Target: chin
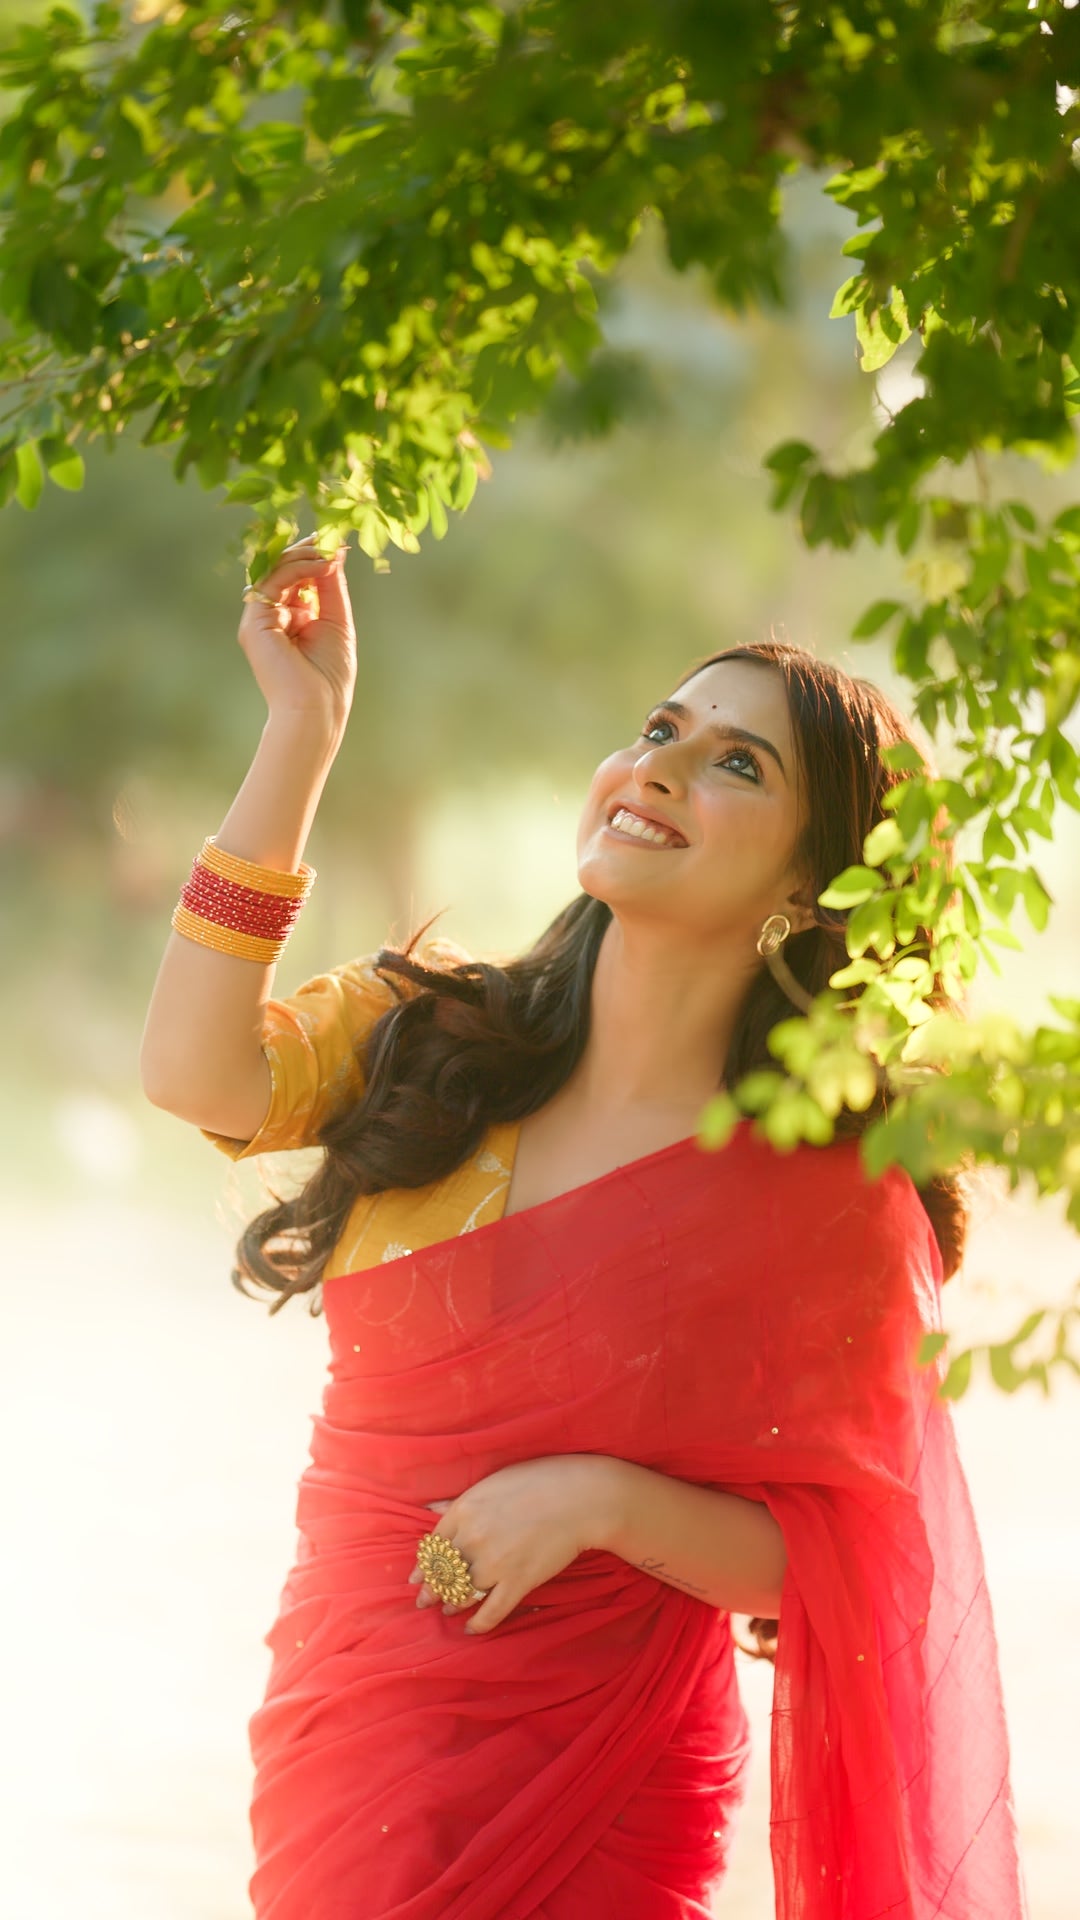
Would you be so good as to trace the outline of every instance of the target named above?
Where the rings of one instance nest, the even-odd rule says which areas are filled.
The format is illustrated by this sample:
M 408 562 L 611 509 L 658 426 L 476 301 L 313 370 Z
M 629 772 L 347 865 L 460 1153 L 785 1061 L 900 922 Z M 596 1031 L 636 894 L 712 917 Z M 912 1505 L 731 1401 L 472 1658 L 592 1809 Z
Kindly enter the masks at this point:
M 606 903 L 614 876 L 604 873 L 602 869 L 603 863 L 594 856 L 587 853 L 578 859 L 577 876 L 580 887 L 587 894 Z
M 610 904 L 608 890 L 598 876 L 583 868 L 578 871 L 578 880 L 582 891 L 605 904 Z
M 643 890 L 634 876 L 616 870 L 616 864 L 594 854 L 581 859 L 578 864 L 578 882 L 584 892 L 614 909 L 624 903 L 629 904 L 641 898 Z

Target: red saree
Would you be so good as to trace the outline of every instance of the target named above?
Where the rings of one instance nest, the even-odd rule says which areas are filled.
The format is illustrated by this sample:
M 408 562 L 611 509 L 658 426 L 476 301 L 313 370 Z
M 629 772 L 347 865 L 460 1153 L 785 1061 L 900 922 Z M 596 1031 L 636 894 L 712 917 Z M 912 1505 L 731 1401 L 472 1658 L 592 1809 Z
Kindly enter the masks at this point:
M 896 1168 L 870 1184 L 853 1142 L 777 1155 L 743 1123 L 718 1155 L 685 1140 L 539 1206 L 325 1286 L 331 1369 L 298 1499 L 299 1551 L 266 1642 L 274 1655 L 266 1695 L 251 1722 L 257 1920 L 651 1920 L 684 1920 L 709 1913 L 746 1783 L 747 1727 L 737 1692 L 728 1615 L 599 1550 L 583 1554 L 487 1635 L 466 1636 L 463 1617 L 416 1609 L 408 1578 L 429 1509 L 509 1462 L 561 1452 L 601 1452 L 765 1502 L 783 1529 L 787 1550 L 771 1731 L 771 1849 L 779 1920 L 1023 1920 L 1025 1911 L 994 1630 L 979 1541 L 947 1404 L 933 1396 L 942 1362 L 920 1373 L 914 1359 L 921 1333 L 940 1324 L 940 1261 L 930 1225 L 908 1176 Z

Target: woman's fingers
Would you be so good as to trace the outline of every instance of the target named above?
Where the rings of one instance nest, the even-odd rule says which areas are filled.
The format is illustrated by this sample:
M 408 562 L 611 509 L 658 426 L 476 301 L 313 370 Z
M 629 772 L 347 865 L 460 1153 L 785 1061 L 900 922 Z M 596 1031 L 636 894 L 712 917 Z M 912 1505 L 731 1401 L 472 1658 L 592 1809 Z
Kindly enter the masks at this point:
M 321 582 L 339 569 L 338 559 L 324 560 L 314 549 L 280 562 L 258 582 L 258 590 L 271 598 L 278 597 L 283 590 L 294 589 L 309 581 L 313 584 Z
M 254 594 L 245 598 L 245 609 L 251 609 L 250 618 L 258 628 L 276 627 L 293 641 L 309 639 L 314 622 L 325 622 L 352 643 L 355 637 L 353 614 L 344 576 L 344 562 L 348 547 L 343 544 L 328 560 L 321 554 L 312 535 L 286 551 L 279 562 L 258 583 L 259 598 Z M 276 611 L 268 602 L 278 602 Z
M 302 580 L 306 572 L 316 579 L 330 569 L 340 566 L 347 552 L 347 544 L 343 542 L 336 553 L 325 556 L 318 545 L 314 535 L 310 535 L 286 548 L 278 561 L 258 582 L 260 592 L 268 592 L 268 585 L 285 584 L 293 585 Z
M 458 1545 L 453 1524 L 447 1524 L 445 1516 L 455 1503 L 449 1500 L 426 1503 L 428 1510 L 437 1516 L 430 1530 L 450 1546 Z M 421 1608 L 440 1602 L 440 1597 L 422 1579 L 421 1571 L 418 1565 L 409 1576 L 410 1584 L 419 1584 L 416 1606 Z M 441 1602 L 444 1614 L 454 1614 L 464 1611 L 476 1602 L 451 1603 Z M 480 1585 L 475 1579 L 473 1585 Z
M 351 603 L 346 587 L 343 562 L 333 561 L 327 569 L 321 571 L 311 583 L 315 586 L 318 596 L 318 617 L 332 624 L 348 634 L 353 630 L 353 616 Z

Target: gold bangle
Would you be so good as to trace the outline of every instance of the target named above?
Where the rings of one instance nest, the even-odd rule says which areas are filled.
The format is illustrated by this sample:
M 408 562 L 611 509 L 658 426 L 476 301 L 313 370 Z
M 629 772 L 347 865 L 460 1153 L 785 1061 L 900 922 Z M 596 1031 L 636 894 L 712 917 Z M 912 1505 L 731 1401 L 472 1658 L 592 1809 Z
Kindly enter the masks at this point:
M 278 870 L 259 865 L 220 849 L 212 836 L 207 836 L 198 859 L 203 865 L 220 876 L 251 888 L 283 898 L 298 899 L 306 898 L 317 876 L 315 869 L 302 862 L 298 872 Z
M 287 943 L 288 935 L 280 940 L 261 937 L 223 926 L 216 922 L 206 920 L 179 904 L 174 908 L 171 924 L 176 931 L 203 946 L 265 964 L 278 960 Z

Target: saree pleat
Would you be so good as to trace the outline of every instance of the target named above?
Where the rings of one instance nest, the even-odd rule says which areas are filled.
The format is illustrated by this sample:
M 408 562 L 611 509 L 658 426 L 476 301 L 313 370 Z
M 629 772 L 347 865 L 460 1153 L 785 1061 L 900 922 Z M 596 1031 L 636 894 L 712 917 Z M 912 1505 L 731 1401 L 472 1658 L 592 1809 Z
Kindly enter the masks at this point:
M 463 1617 L 416 1609 L 408 1579 L 431 1509 L 506 1464 L 559 1452 L 604 1453 L 766 1503 L 783 1530 L 787 1549 L 771 1730 L 771 1847 L 778 1920 L 1025 1920 L 996 1646 L 977 1533 L 947 1405 L 934 1396 L 941 1365 L 916 1368 L 919 1336 L 940 1325 L 940 1264 L 927 1217 L 905 1173 L 867 1181 L 854 1142 L 778 1157 L 743 1125 L 719 1155 L 683 1141 L 554 1200 L 375 1268 L 335 1277 L 324 1293 L 332 1363 L 297 1501 L 298 1552 L 267 1640 L 273 1659 L 265 1697 L 251 1720 L 255 1910 L 259 1920 L 563 1920 L 610 1911 L 630 1920 L 686 1920 L 711 1912 L 747 1786 L 749 1744 L 726 1613 L 596 1549 L 529 1595 L 494 1632 L 468 1636 Z

